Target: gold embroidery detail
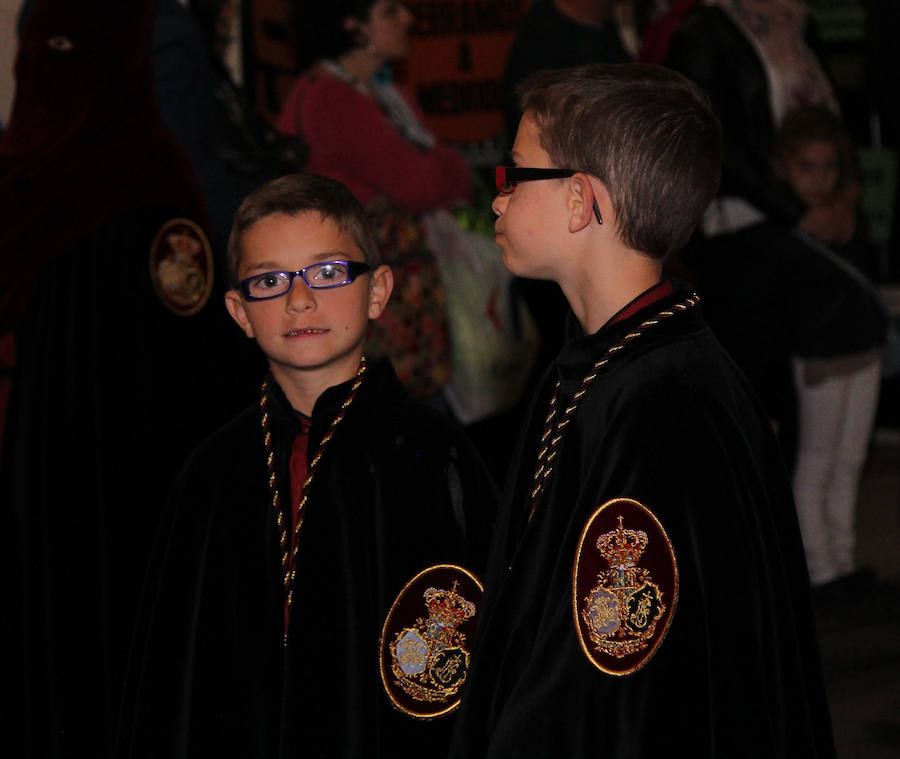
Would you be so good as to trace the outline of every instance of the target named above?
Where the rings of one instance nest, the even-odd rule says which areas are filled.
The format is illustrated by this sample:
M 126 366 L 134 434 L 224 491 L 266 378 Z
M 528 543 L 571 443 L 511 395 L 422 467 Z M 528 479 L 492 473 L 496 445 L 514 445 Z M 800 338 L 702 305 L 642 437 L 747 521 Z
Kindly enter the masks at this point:
M 620 658 L 637 652 L 646 648 L 655 631 L 656 624 L 667 608 L 662 599 L 663 593 L 652 580 L 649 571 L 636 565 L 648 542 L 647 532 L 624 529 L 623 517 L 618 515 L 618 529 L 599 536 L 595 545 L 611 568 L 598 575 L 599 583 L 584 597 L 581 615 L 588 629 L 590 638 L 599 651 Z
M 456 628 L 474 615 L 476 610 L 474 604 L 458 594 L 458 583 L 455 579 L 450 590 L 428 587 L 423 596 L 429 615 L 427 619 L 417 618 L 415 626 L 402 629 L 390 645 L 393 673 L 397 682 L 407 694 L 419 701 L 444 702 L 457 693 L 466 677 L 470 655 L 465 646 L 466 636 Z
M 397 609 L 411 588 L 427 574 L 439 570 L 453 570 L 472 582 L 478 595 L 483 589 L 479 579 L 462 567 L 448 564 L 432 566 L 420 572 L 406 584 L 395 600 L 384 624 L 380 645 L 382 651 L 381 674 L 385 690 L 395 706 L 408 715 L 422 719 L 437 717 L 453 711 L 459 704 L 459 693 L 468 673 L 470 653 L 467 647 L 467 636 L 457 628 L 476 615 L 476 604 L 461 595 L 459 580 L 451 579 L 449 588 L 429 585 L 422 594 L 422 602 L 428 613 L 428 617 L 417 617 L 412 625 L 405 626 L 390 638 L 390 627 Z M 421 710 L 405 704 L 398 690 L 422 705 Z
M 150 247 L 150 270 L 151 280 L 158 297 L 168 310 L 180 316 L 190 316 L 201 310 L 207 303 L 211 294 L 213 282 L 213 266 L 212 251 L 205 233 L 199 225 L 187 218 L 176 218 L 165 222 L 157 233 Z
M 617 498 L 606 503 L 595 511 L 583 529 L 573 572 L 573 609 L 581 647 L 593 664 L 606 673 L 616 675 L 629 674 L 639 669 L 650 659 L 665 636 L 671 619 L 663 590 L 653 580 L 650 571 L 637 563 L 651 540 L 644 530 L 626 529 L 622 513 L 617 514 L 617 529 L 603 533 L 596 539 L 595 546 L 609 567 L 596 575 L 596 584 L 582 597 L 578 598 L 578 578 L 584 544 L 590 527 L 601 512 L 619 505 L 638 508 L 654 522 L 667 546 L 672 563 L 674 583 L 668 603 L 674 609 L 678 594 L 678 574 L 671 542 L 655 515 L 640 503 L 631 499 Z M 622 669 L 604 666 L 597 658 L 597 653 L 619 659 L 645 651 L 639 662 Z M 578 618 L 584 623 L 591 646 L 587 645 Z M 663 626 L 657 636 L 657 627 L 664 619 Z

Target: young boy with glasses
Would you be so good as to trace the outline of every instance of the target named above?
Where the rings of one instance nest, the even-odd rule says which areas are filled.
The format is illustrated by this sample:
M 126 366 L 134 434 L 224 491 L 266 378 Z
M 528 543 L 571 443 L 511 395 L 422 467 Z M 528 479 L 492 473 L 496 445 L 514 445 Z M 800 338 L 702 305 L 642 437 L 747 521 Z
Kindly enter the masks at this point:
M 773 434 L 747 383 L 704 324 L 696 293 L 661 276 L 661 261 L 684 244 L 718 188 L 721 156 L 720 130 L 703 94 L 680 75 L 653 66 L 592 66 L 534 74 L 519 89 L 524 112 L 512 152 L 514 166 L 498 169 L 496 237 L 508 268 L 517 275 L 557 282 L 570 303 L 569 340 L 545 375 L 520 441 L 489 557 L 479 634 L 451 747 L 451 757 L 658 757 L 684 753 L 699 757 L 834 756 L 809 604 L 808 585 L 793 503 Z
M 130 756 L 397 756 L 425 741 L 445 742 L 467 668 L 474 630 L 480 614 L 480 573 L 494 505 L 494 490 L 471 446 L 441 413 L 406 398 L 388 361 L 362 355 L 368 323 L 382 313 L 391 291 L 391 270 L 377 260 L 377 249 L 361 206 L 339 182 L 313 175 L 292 175 L 273 181 L 251 194 L 238 209 L 229 244 L 227 309 L 242 330 L 257 342 L 270 363 L 258 402 L 209 439 L 193 454 L 176 487 L 146 610 L 145 628 L 128 691 Z

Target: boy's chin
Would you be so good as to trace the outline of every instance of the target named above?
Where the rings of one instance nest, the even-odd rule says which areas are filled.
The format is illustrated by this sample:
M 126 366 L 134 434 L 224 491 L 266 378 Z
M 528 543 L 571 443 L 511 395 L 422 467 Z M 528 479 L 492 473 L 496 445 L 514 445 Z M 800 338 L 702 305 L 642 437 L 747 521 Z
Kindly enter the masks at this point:
M 517 258 L 515 253 L 510 253 L 504 247 L 503 252 L 502 260 L 505 267 L 513 276 L 526 279 L 547 279 L 547 277 L 539 276 L 533 269 L 523 265 L 521 259 Z
M 509 248 L 508 244 L 501 244 L 498 239 L 498 245 L 501 249 L 502 257 L 502 261 L 506 269 L 512 274 L 516 276 L 528 276 L 520 271 L 521 267 L 517 265 L 517 258 L 515 253 Z

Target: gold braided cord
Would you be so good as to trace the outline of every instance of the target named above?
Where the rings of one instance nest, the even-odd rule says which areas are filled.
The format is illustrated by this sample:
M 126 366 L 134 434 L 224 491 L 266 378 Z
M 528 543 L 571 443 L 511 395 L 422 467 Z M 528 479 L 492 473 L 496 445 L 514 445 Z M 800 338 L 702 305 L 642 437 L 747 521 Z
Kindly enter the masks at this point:
M 366 357 L 362 357 L 355 379 L 347 396 L 319 444 L 315 454 L 310 462 L 297 507 L 296 525 L 293 537 L 293 549 L 289 552 L 286 520 L 283 511 L 280 507 L 280 496 L 275 469 L 271 434 L 269 429 L 268 402 L 268 382 L 264 380 L 261 390 L 260 408 L 268 474 L 268 481 L 282 556 L 281 560 L 284 585 L 288 607 L 292 605 L 293 589 L 300 532 L 311 487 L 318 466 L 323 456 L 327 445 L 333 437 L 337 427 L 345 417 L 348 410 L 355 399 L 367 369 Z
M 682 301 L 644 321 L 633 331 L 625 335 L 619 342 L 607 349 L 603 357 L 596 362 L 583 379 L 570 404 L 566 407 L 560 420 L 556 421 L 558 413 L 558 398 L 560 382 L 556 382 L 540 440 L 536 466 L 532 480 L 531 501 L 528 521 L 532 518 L 542 495 L 553 472 L 553 463 L 564 437 L 563 432 L 573 417 L 581 401 L 586 394 L 589 387 L 597 378 L 601 370 L 607 366 L 611 357 L 618 353 L 628 344 L 639 338 L 648 330 L 675 315 L 695 306 L 699 303 L 699 296 L 692 294 Z

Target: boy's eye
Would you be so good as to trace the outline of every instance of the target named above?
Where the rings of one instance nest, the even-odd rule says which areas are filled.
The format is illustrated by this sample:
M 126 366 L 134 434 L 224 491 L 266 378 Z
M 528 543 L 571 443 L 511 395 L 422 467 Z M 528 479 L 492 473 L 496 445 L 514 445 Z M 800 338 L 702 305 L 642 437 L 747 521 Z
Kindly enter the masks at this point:
M 260 275 L 250 280 L 249 285 L 249 290 L 250 294 L 256 297 L 267 297 L 278 294 L 290 288 L 290 277 L 280 272 L 269 272 Z
M 343 281 L 347 276 L 347 270 L 345 266 L 340 264 L 329 263 L 318 267 L 313 274 L 314 281 L 323 281 L 331 283 L 338 281 Z
M 283 277 L 274 273 L 268 273 L 262 275 L 254 281 L 253 286 L 263 289 L 267 289 L 276 288 L 283 285 L 284 281 Z

